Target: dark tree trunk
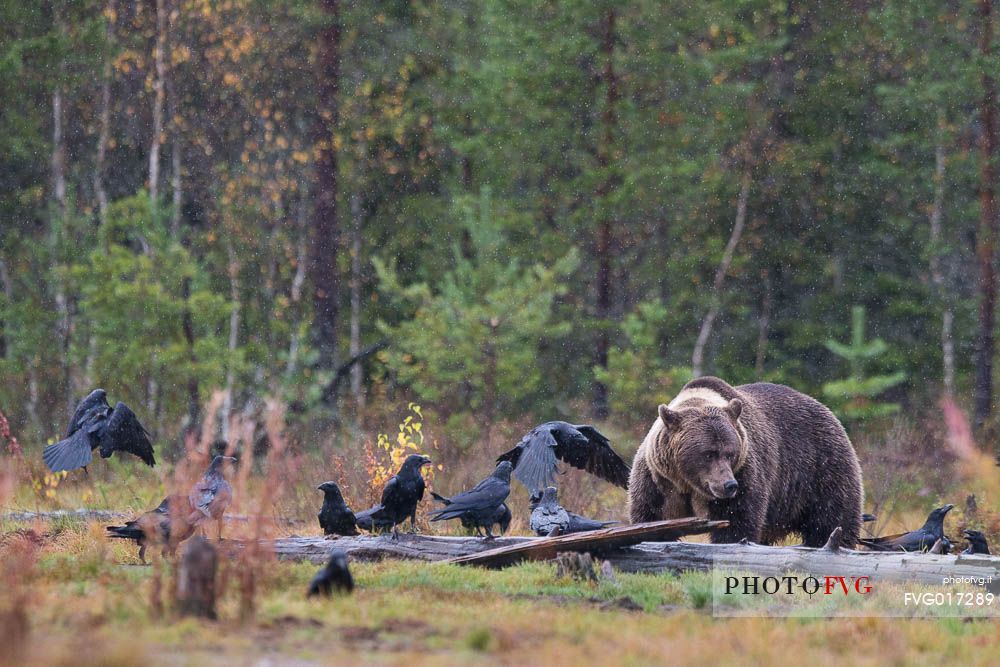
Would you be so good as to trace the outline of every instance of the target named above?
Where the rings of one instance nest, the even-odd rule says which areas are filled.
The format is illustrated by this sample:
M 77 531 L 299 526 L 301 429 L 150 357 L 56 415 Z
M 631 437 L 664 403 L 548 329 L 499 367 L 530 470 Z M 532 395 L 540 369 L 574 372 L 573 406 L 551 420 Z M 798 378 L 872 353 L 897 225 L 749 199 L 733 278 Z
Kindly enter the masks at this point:
M 979 143 L 981 156 L 980 191 L 980 222 L 977 243 L 977 256 L 979 268 L 978 290 L 980 294 L 979 315 L 979 328 L 977 337 L 974 392 L 975 398 L 974 420 L 976 428 L 981 429 L 986 423 L 992 411 L 992 367 L 995 341 L 994 336 L 996 292 L 995 245 L 997 230 L 997 213 L 995 197 L 995 181 L 996 175 L 994 162 L 997 142 L 995 108 L 997 99 L 994 78 L 988 73 L 983 73 L 982 78 L 983 93 L 980 114 L 982 128 Z M 992 50 L 992 0 L 980 0 L 980 10 L 982 17 L 982 27 L 980 50 L 984 59 L 988 59 Z
M 597 366 L 607 369 L 610 343 L 609 320 L 612 314 L 613 295 L 612 290 L 612 261 L 615 221 L 610 211 L 603 210 L 598 225 L 595 252 L 597 259 L 597 283 L 596 314 L 598 321 L 598 328 L 594 359 Z M 605 97 L 601 120 L 602 133 L 597 154 L 598 166 L 606 172 L 611 167 L 613 159 L 613 145 L 617 123 L 616 104 L 619 96 L 618 81 L 614 67 L 615 28 L 616 16 L 614 8 L 609 8 L 604 18 L 601 51 L 604 61 L 603 79 L 605 86 Z M 595 418 L 607 419 L 609 411 L 607 387 L 601 382 L 594 382 L 592 407 Z M 604 183 L 597 194 L 599 200 L 605 199 L 617 185 L 613 176 L 607 172 Z
M 321 0 L 320 5 L 325 17 L 326 24 L 319 33 L 317 82 L 319 107 L 315 116 L 314 139 L 319 150 L 315 166 L 315 185 L 310 264 L 313 295 L 314 321 L 314 334 L 319 354 L 318 363 L 321 368 L 334 369 L 337 365 L 337 330 L 339 311 L 339 279 L 337 269 L 339 226 L 337 210 L 338 179 L 337 168 L 337 153 L 334 140 L 339 118 L 338 99 L 341 47 L 340 0 Z
M 182 287 L 182 296 L 186 305 L 182 314 L 182 327 L 184 336 L 188 349 L 189 358 L 192 368 L 196 368 L 197 360 L 195 349 L 195 337 L 193 321 L 193 316 L 190 305 L 191 287 L 191 278 L 185 278 Z M 188 383 L 188 410 L 186 432 L 193 433 L 197 430 L 200 413 L 200 396 L 197 372 L 192 370 Z

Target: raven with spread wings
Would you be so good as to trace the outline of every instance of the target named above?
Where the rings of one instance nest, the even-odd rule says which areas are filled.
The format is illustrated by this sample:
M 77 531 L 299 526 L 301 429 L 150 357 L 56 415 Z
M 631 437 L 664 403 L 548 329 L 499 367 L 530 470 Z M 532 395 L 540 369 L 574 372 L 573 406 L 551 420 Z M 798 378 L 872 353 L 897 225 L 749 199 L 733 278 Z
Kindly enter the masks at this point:
M 610 441 L 592 425 L 574 425 L 561 421 L 552 421 L 537 426 L 526 435 L 517 446 L 498 457 L 497 462 L 510 461 L 514 467 L 513 474 L 533 495 L 540 493 L 554 482 L 558 460 L 585 471 L 627 490 L 631 467 L 610 447 Z
M 45 448 L 42 458 L 52 472 L 68 471 L 87 466 L 92 461 L 92 450 L 99 447 L 101 458 L 109 458 L 115 451 L 133 453 L 149 466 L 155 466 L 154 450 L 148 433 L 132 410 L 121 401 L 113 408 L 108 404 L 106 393 L 103 389 L 96 389 L 79 403 L 70 422 L 65 439 Z

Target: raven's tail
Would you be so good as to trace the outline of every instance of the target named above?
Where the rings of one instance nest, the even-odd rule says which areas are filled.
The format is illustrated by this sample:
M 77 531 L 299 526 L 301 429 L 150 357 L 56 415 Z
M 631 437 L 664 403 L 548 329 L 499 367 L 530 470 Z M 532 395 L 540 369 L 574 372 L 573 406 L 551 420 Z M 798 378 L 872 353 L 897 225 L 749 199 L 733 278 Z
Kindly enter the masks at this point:
M 435 492 L 431 491 L 430 493 L 433 498 L 437 501 L 442 503 L 443 505 L 447 506 L 451 504 L 451 499 L 443 496 Z
M 145 534 L 143 530 L 133 525 L 127 524 L 123 526 L 107 526 L 106 529 L 109 537 L 127 539 L 131 539 L 137 542 L 145 538 Z
M 57 472 L 74 470 L 88 465 L 93 458 L 88 435 L 82 430 L 76 432 L 70 437 L 45 448 L 43 452 L 43 458 L 46 464 L 52 472 Z

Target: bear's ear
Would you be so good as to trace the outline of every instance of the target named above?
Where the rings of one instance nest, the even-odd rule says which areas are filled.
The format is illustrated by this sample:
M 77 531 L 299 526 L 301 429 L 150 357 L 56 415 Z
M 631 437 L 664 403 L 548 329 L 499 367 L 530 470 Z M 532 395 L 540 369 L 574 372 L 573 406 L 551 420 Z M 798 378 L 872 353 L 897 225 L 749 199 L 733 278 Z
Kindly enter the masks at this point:
M 682 418 L 680 413 L 669 409 L 667 405 L 661 403 L 658 408 L 659 417 L 668 430 L 674 430 L 679 426 Z
M 742 412 L 743 404 L 741 400 L 737 398 L 733 398 L 728 404 L 725 409 L 726 413 L 729 415 L 733 422 L 736 422 L 739 418 Z

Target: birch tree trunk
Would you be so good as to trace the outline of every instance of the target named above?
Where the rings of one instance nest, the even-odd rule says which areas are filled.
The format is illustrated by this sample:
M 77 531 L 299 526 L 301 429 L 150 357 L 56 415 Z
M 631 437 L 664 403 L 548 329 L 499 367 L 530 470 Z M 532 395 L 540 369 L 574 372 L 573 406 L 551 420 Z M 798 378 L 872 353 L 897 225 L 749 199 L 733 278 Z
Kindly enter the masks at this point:
M 152 128 L 149 158 L 148 176 L 151 205 L 154 211 L 158 206 L 160 171 L 160 149 L 162 140 L 166 69 L 165 58 L 167 31 L 168 0 L 156 0 L 156 37 L 153 54 L 154 58 L 155 74 L 153 85 L 154 96 L 152 112 Z
M 699 377 L 703 374 L 704 351 L 711 334 L 714 323 L 720 313 L 722 292 L 725 276 L 732 262 L 735 250 L 741 238 L 745 226 L 751 178 L 750 171 L 748 167 L 742 176 L 740 190 L 738 195 L 735 219 L 733 228 L 714 278 L 711 304 L 702 323 L 692 354 L 692 369 L 694 377 Z
M 232 306 L 230 314 L 228 346 L 228 357 L 225 389 L 222 407 L 222 415 L 221 424 L 223 440 L 229 441 L 229 424 L 232 411 L 235 376 L 235 367 L 234 360 L 238 343 L 239 329 L 242 306 L 240 284 L 240 263 L 231 241 L 227 241 L 227 250 L 229 262 L 228 270 L 230 285 L 230 295 Z
M 945 393 L 949 396 L 953 395 L 954 383 L 954 349 L 952 337 L 953 311 L 945 283 L 942 265 L 943 259 L 941 246 L 946 160 L 943 140 L 939 137 L 935 150 L 934 195 L 929 219 L 931 248 L 930 265 L 932 284 L 943 307 L 941 337 L 943 369 L 943 385 Z
M 111 59 L 111 52 L 115 39 L 116 0 L 108 0 L 105 10 L 105 48 L 109 51 L 105 55 L 102 74 L 101 95 L 99 118 L 99 127 L 93 181 L 93 185 L 100 222 L 103 226 L 107 221 L 108 197 L 104 186 L 104 171 L 110 134 L 111 89 L 113 73 Z

